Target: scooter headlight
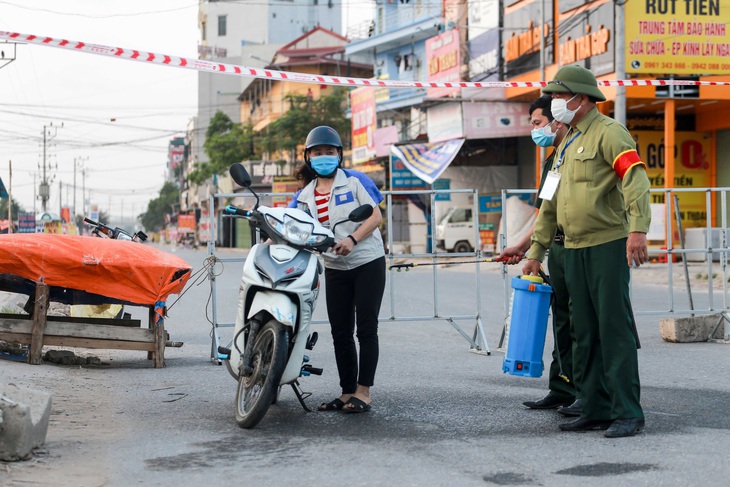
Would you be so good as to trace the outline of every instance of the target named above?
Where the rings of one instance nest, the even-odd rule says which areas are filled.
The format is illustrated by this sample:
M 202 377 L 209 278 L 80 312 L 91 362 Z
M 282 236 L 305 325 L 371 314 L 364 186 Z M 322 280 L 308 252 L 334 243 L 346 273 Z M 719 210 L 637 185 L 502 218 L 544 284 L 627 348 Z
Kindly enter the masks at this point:
M 283 222 L 270 215 L 266 215 L 266 220 L 268 225 L 281 236 L 291 243 L 295 245 L 305 246 L 322 244 L 327 237 L 324 235 L 313 234 L 314 226 L 311 222 L 303 222 L 288 215 L 284 215 Z

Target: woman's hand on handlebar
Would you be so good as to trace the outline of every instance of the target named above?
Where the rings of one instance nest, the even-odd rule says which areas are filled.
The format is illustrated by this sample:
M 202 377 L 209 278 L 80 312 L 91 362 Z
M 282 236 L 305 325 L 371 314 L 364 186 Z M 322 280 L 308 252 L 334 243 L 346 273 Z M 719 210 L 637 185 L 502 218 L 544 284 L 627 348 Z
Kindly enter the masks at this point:
M 335 254 L 345 256 L 349 255 L 352 251 L 354 247 L 354 242 L 348 236 L 335 245 L 332 249 Z

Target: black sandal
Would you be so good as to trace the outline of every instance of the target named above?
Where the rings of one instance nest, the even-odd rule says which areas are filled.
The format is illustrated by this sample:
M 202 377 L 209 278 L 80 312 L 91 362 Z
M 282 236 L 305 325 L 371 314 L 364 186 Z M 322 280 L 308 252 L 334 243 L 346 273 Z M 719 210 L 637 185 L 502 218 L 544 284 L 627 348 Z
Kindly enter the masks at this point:
M 328 403 L 322 403 L 317 410 L 322 411 L 336 411 L 340 410 L 344 407 L 345 403 L 341 399 L 337 398 L 332 401 Z
M 372 409 L 372 405 L 365 402 L 353 396 L 347 402 L 342 408 L 342 413 L 361 413 L 369 411 Z M 346 405 L 351 405 L 347 407 L 343 407 Z

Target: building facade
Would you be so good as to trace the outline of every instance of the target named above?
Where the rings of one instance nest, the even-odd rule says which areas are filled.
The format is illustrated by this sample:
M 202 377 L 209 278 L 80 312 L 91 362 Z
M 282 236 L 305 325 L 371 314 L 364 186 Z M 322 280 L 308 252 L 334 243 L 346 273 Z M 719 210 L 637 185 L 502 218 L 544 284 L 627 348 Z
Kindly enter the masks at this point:
M 270 64 L 276 51 L 288 42 L 320 25 L 337 32 L 342 30 L 342 3 L 329 0 L 264 0 L 253 5 L 240 2 L 201 0 L 199 4 L 198 24 L 200 35 L 198 50 L 200 59 L 219 61 L 223 63 L 257 67 L 263 67 Z M 204 150 L 205 136 L 210 120 L 217 111 L 222 111 L 235 123 L 241 122 L 239 97 L 253 81 L 249 78 L 221 75 L 213 73 L 198 72 L 198 107 L 196 116 L 190 122 L 185 140 L 187 148 L 184 167 L 186 172 L 193 170 L 196 164 L 208 161 Z M 181 188 L 181 211 L 200 210 L 206 215 L 209 211 L 209 196 L 220 189 L 217 182 L 212 180 L 203 186 L 190 187 L 184 177 Z
M 549 81 L 562 66 L 579 64 L 593 71 L 599 80 L 639 79 L 706 81 L 730 79 L 730 40 L 726 21 L 730 8 L 730 0 L 682 3 L 630 2 L 559 0 L 445 0 L 438 2 L 376 0 L 372 35 L 348 45 L 346 53 L 367 53 L 372 59 L 375 76 L 385 79 L 443 81 Z M 494 222 L 488 194 L 506 188 L 536 188 L 543 156 L 529 138 L 528 105 L 541 94 L 538 88 L 430 89 L 375 89 L 376 118 L 369 149 L 424 141 L 435 144 L 463 138 L 463 147 L 433 185 L 416 184 L 408 171 L 402 178 L 387 150 L 361 151 L 368 158 L 382 157 L 380 164 L 389 174 L 393 189 L 476 187 L 486 197 L 479 220 L 487 228 Z M 654 188 L 730 186 L 730 119 L 723 116 L 730 102 L 730 88 L 695 86 L 633 86 L 621 91 L 613 87 L 601 88 L 609 101 L 598 105 L 601 112 L 619 119 L 633 132 Z M 682 195 L 682 222 L 685 228 L 707 225 L 704 194 Z M 450 207 L 469 202 L 452 200 L 436 205 L 437 218 Z M 719 198 L 711 203 L 716 225 L 720 216 Z M 418 219 L 417 203 L 408 207 L 411 222 Z M 657 215 L 661 214 L 663 195 L 654 195 Z
M 730 0 L 713 0 L 700 4 L 667 4 L 660 7 L 652 2 L 627 2 L 621 6 L 607 0 L 586 3 L 575 0 L 563 0 L 546 3 L 552 8 L 541 11 L 541 2 L 504 0 L 504 30 L 502 51 L 505 81 L 551 79 L 560 67 L 577 64 L 592 70 L 599 80 L 634 79 L 699 81 L 730 80 L 730 34 L 727 29 Z M 601 88 L 608 101 L 597 105 L 602 113 L 623 120 L 635 138 L 639 152 L 645 162 L 653 188 L 698 188 L 730 186 L 730 119 L 723 116 L 730 107 L 730 88 L 691 85 L 687 86 L 631 86 L 620 91 L 615 87 Z M 680 202 L 683 229 L 707 226 L 706 194 L 699 193 L 681 193 Z M 505 99 L 516 101 L 538 97 L 538 90 L 508 88 Z M 655 194 L 652 201 L 657 219 L 663 219 L 664 194 Z M 720 224 L 719 198 L 712 202 L 713 225 Z M 535 173 L 527 169 L 524 174 Z

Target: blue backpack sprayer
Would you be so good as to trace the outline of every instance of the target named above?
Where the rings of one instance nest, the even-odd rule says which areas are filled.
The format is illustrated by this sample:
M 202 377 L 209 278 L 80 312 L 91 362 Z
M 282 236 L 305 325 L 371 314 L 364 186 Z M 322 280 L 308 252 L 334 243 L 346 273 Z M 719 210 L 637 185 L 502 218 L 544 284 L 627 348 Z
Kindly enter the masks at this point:
M 545 277 L 525 275 L 513 277 L 511 286 L 514 290 L 511 306 L 511 316 L 506 355 L 503 364 L 502 370 L 512 375 L 531 377 L 541 377 L 544 367 L 542 358 L 546 336 L 548 315 L 553 291 L 551 286 L 545 283 L 547 275 L 540 273 Z
M 514 277 L 511 284 L 514 291 L 510 308 L 510 324 L 507 345 L 507 350 L 503 364 L 502 370 L 513 375 L 529 377 L 541 377 L 544 367 L 542 359 L 546 337 L 548 316 L 553 296 L 553 291 L 547 275 L 540 271 L 540 276 L 523 275 Z M 439 263 L 406 263 L 390 265 L 389 269 L 406 270 L 418 266 L 429 265 L 439 265 Z M 569 383 L 568 377 L 563 372 L 561 363 L 559 376 Z M 473 261 L 453 261 L 448 264 L 460 264 L 473 263 Z M 501 262 L 495 258 L 488 258 L 479 262 Z

